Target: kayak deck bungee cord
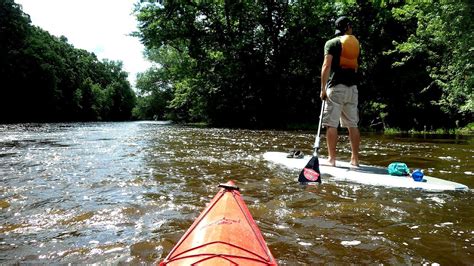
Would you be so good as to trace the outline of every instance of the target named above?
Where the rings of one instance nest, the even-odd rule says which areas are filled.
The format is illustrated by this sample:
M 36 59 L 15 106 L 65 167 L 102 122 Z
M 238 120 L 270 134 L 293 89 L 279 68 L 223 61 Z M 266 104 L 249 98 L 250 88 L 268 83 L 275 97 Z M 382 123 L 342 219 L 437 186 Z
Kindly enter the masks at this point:
M 232 180 L 224 184 L 218 186 L 222 188 L 215 196 L 174 247 L 168 255 L 159 265 L 277 265 L 275 260 L 268 247 L 261 233 L 248 208 L 243 200 L 238 188 Z

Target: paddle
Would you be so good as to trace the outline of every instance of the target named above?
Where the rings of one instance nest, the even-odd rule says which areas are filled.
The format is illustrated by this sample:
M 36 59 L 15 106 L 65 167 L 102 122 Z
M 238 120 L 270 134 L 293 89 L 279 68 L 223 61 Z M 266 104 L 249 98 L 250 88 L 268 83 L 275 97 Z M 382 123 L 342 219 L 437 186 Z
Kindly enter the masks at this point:
M 318 129 L 315 141 L 314 148 L 313 156 L 304 168 L 300 173 L 299 175 L 298 182 L 302 183 L 317 182 L 321 183 L 318 155 L 318 154 L 320 142 L 320 132 L 322 124 L 322 118 L 326 101 L 324 100 L 322 103 L 321 112 L 320 112 Z

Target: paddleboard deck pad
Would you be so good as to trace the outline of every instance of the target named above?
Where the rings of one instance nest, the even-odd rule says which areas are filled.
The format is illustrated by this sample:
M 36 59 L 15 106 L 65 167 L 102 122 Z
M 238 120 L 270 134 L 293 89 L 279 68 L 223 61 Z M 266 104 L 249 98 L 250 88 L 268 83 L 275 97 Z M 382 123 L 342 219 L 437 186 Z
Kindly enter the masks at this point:
M 347 162 L 337 161 L 335 167 L 329 165 L 325 158 L 319 158 L 320 168 L 322 176 L 330 175 L 337 181 L 345 181 L 368 185 L 389 187 L 408 188 L 419 189 L 429 191 L 468 191 L 469 189 L 466 185 L 425 175 L 422 182 L 415 181 L 409 176 L 393 176 L 388 174 L 386 168 L 366 165 L 361 165 L 358 167 L 354 167 Z M 280 152 L 267 152 L 263 154 L 263 158 L 268 161 L 285 167 L 291 169 L 297 169 L 301 171 L 312 157 L 307 155 L 302 158 L 287 158 L 288 153 Z

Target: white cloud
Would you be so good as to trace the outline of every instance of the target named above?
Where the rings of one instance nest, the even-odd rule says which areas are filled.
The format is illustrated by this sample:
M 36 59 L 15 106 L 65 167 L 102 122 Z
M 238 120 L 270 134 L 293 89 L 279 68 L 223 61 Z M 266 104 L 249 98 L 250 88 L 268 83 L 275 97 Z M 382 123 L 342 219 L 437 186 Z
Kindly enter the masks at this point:
M 130 33 L 137 30 L 136 27 L 137 22 L 132 14 L 134 3 L 138 0 L 21 0 L 15 0 L 15 2 L 21 5 L 25 13 L 29 14 L 33 24 L 38 26 L 56 36 L 65 36 L 71 44 L 78 48 L 93 52 L 97 55 L 99 59 L 119 60 L 123 62 L 124 70 L 129 73 L 129 80 L 134 87 L 137 72 L 142 72 L 151 66 L 150 62 L 144 59 L 143 54 L 144 47 L 137 38 L 129 36 Z

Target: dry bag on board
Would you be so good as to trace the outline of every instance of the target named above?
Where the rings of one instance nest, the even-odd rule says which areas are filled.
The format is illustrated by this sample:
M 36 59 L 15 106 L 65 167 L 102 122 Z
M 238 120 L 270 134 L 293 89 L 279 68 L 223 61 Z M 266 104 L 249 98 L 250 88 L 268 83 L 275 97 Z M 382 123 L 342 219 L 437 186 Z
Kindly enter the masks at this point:
M 388 174 L 396 176 L 408 176 L 410 172 L 409 169 L 405 163 L 399 162 L 392 162 L 388 167 Z

